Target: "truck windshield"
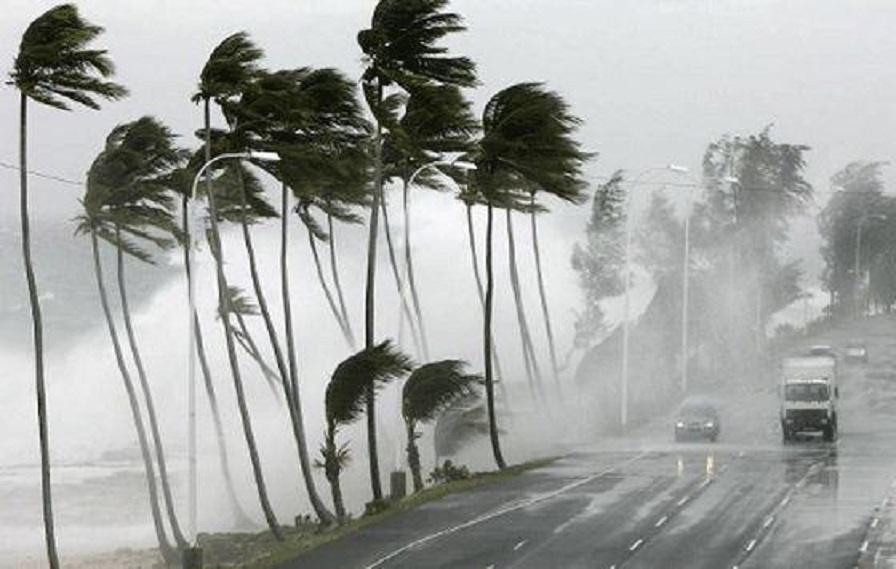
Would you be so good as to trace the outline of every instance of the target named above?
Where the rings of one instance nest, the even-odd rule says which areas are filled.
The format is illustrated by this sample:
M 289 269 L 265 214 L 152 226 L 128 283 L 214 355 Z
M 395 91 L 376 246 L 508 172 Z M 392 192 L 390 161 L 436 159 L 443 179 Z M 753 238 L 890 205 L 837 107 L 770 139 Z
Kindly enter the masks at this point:
M 829 398 L 829 393 L 828 386 L 824 384 L 802 383 L 804 384 L 790 384 L 786 386 L 786 400 L 791 401 L 827 401 Z

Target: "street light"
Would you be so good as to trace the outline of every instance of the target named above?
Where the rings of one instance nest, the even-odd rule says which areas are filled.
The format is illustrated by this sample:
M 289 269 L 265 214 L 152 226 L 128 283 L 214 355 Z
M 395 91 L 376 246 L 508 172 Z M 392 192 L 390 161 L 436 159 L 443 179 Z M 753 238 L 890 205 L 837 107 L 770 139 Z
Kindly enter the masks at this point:
M 689 276 L 690 254 L 690 222 L 693 204 L 693 188 L 696 184 L 695 180 L 688 190 L 687 207 L 684 218 L 684 249 L 682 274 L 682 316 L 681 339 L 681 351 L 682 365 L 681 387 L 682 393 L 686 393 L 688 384 L 688 360 L 689 348 L 688 335 L 689 313 Z M 670 165 L 669 169 L 675 172 L 686 174 L 690 173 L 688 169 L 682 166 Z
M 186 261 L 186 269 L 189 276 L 188 283 L 189 325 L 188 354 L 188 388 L 189 438 L 188 444 L 189 478 L 189 529 L 190 535 L 194 542 L 197 536 L 197 521 L 198 501 L 197 497 L 198 477 L 196 456 L 197 452 L 196 397 L 196 332 L 195 279 L 192 269 L 191 243 L 188 236 Z M 279 155 L 274 152 L 254 151 L 223 153 L 205 162 L 195 175 L 193 180 L 189 197 L 194 198 L 199 180 L 202 175 L 210 166 L 219 161 L 232 158 L 271 162 L 280 161 Z M 187 223 L 192 226 L 192 222 L 188 217 Z M 189 237 L 195 233 L 190 230 Z
M 861 238 L 863 223 L 867 220 L 875 219 L 878 220 L 886 220 L 887 216 L 883 214 L 867 214 L 860 217 L 858 223 L 857 228 L 854 275 L 854 294 L 855 314 L 858 318 L 861 312 L 860 299 L 860 264 L 861 242 Z
M 622 369 L 620 407 L 620 424 L 623 428 L 627 426 L 628 418 L 629 346 L 630 329 L 629 325 L 630 307 L 631 272 L 631 240 L 632 236 L 631 209 L 631 201 L 632 191 L 628 191 L 626 195 L 625 210 L 625 283 L 623 329 Z M 662 170 L 681 172 L 681 167 L 668 164 L 666 165 L 649 167 L 641 171 L 630 184 L 633 189 L 639 184 L 641 179 L 648 174 Z

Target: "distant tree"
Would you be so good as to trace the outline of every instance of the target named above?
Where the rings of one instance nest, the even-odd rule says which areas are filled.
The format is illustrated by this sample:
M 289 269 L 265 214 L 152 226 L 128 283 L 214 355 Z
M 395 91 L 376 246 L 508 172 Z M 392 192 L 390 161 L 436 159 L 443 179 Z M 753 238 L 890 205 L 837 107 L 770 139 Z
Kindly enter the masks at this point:
M 357 421 L 366 410 L 366 401 L 373 392 L 390 382 L 407 374 L 413 368 L 410 359 L 399 351 L 387 340 L 371 348 L 367 348 L 342 361 L 335 370 L 327 387 L 325 403 L 327 425 L 325 435 L 325 441 L 321 448 L 322 460 L 316 464 L 323 468 L 331 487 L 334 509 L 340 522 L 345 520 L 346 512 L 340 485 L 340 474 L 347 464 L 350 456 L 346 443 L 338 447 L 336 439 L 339 428 Z
M 30 219 L 28 207 L 27 120 L 27 103 L 29 99 L 57 109 L 68 110 L 70 102 L 99 110 L 98 98 L 113 100 L 122 98 L 128 93 L 125 88 L 106 79 L 114 75 L 114 65 L 105 50 L 86 48 L 104 29 L 81 18 L 74 4 L 62 4 L 52 8 L 30 23 L 23 35 L 10 77 L 10 82 L 20 93 L 20 210 L 23 258 L 32 318 L 35 366 L 35 381 L 41 464 L 41 484 L 45 538 L 49 566 L 54 569 L 59 566 L 54 527 L 51 492 L 50 465 L 44 369 L 43 328 L 39 296 L 31 258 Z
M 585 229 L 585 242 L 574 245 L 571 262 L 584 296 L 584 308 L 579 314 L 575 324 L 576 331 L 575 342 L 577 347 L 584 349 L 590 346 L 604 329 L 604 313 L 600 303 L 603 299 L 621 294 L 623 290 L 621 274 L 624 261 L 624 241 L 623 228 L 625 212 L 625 193 L 621 171 L 616 171 L 608 181 L 596 187 L 592 201 L 591 214 Z
M 422 365 L 413 371 L 404 384 L 402 391 L 402 413 L 405 423 L 407 435 L 407 450 L 408 464 L 411 471 L 415 493 L 423 490 L 420 455 L 416 440 L 420 435 L 416 428 L 419 424 L 433 421 L 445 410 L 457 401 L 476 394 L 474 389 L 482 380 L 481 375 L 464 374 L 465 362 L 457 360 L 443 360 Z

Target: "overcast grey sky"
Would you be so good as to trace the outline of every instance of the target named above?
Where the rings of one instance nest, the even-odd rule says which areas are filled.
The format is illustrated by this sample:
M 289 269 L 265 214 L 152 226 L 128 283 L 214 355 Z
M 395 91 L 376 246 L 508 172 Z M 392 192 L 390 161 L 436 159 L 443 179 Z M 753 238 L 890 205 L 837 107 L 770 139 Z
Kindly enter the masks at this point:
M 888 0 L 693 0 L 455 0 L 450 7 L 464 16 L 470 29 L 452 44 L 478 63 L 482 85 L 473 95 L 479 109 L 490 94 L 514 81 L 541 80 L 565 94 L 585 123 L 581 135 L 588 148 L 601 154 L 590 170 L 596 177 L 620 168 L 634 170 L 673 161 L 696 169 L 706 144 L 723 133 L 750 134 L 773 122 L 775 139 L 810 144 L 809 172 L 812 182 L 826 189 L 829 176 L 852 159 L 887 160 L 894 155 L 892 103 L 896 100 L 896 33 L 896 3 Z M 108 48 L 119 69 L 118 79 L 132 90 L 126 101 L 107 104 L 102 110 L 65 113 L 32 105 L 31 168 L 79 180 L 112 126 L 148 113 L 156 115 L 186 136 L 201 124 L 200 110 L 189 102 L 199 70 L 213 47 L 228 34 L 244 29 L 267 51 L 267 66 L 332 65 L 357 77 L 360 65 L 354 34 L 369 21 L 373 0 L 189 0 L 89 0 L 78 2 L 84 16 L 108 30 L 96 44 Z M 27 23 L 57 2 L 41 0 L 5 0 L 0 24 L 0 52 L 8 71 Z M 49 182 L 34 182 L 37 214 L 69 217 L 81 190 Z M 0 162 L 16 162 L 17 94 L 8 85 L 0 89 Z M 13 207 L 14 172 L 0 170 L 5 196 L 0 204 L 6 211 Z

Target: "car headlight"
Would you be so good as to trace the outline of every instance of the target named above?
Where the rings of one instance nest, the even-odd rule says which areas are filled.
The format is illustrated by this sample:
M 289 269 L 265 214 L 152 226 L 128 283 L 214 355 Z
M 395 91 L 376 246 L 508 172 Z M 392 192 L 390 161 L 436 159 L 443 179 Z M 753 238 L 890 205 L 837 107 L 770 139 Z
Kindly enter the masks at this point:
M 712 421 L 708 421 L 704 423 L 704 426 L 707 428 L 711 428 L 715 425 L 714 424 Z
M 677 421 L 675 425 L 678 428 L 682 428 L 685 426 L 683 421 Z

